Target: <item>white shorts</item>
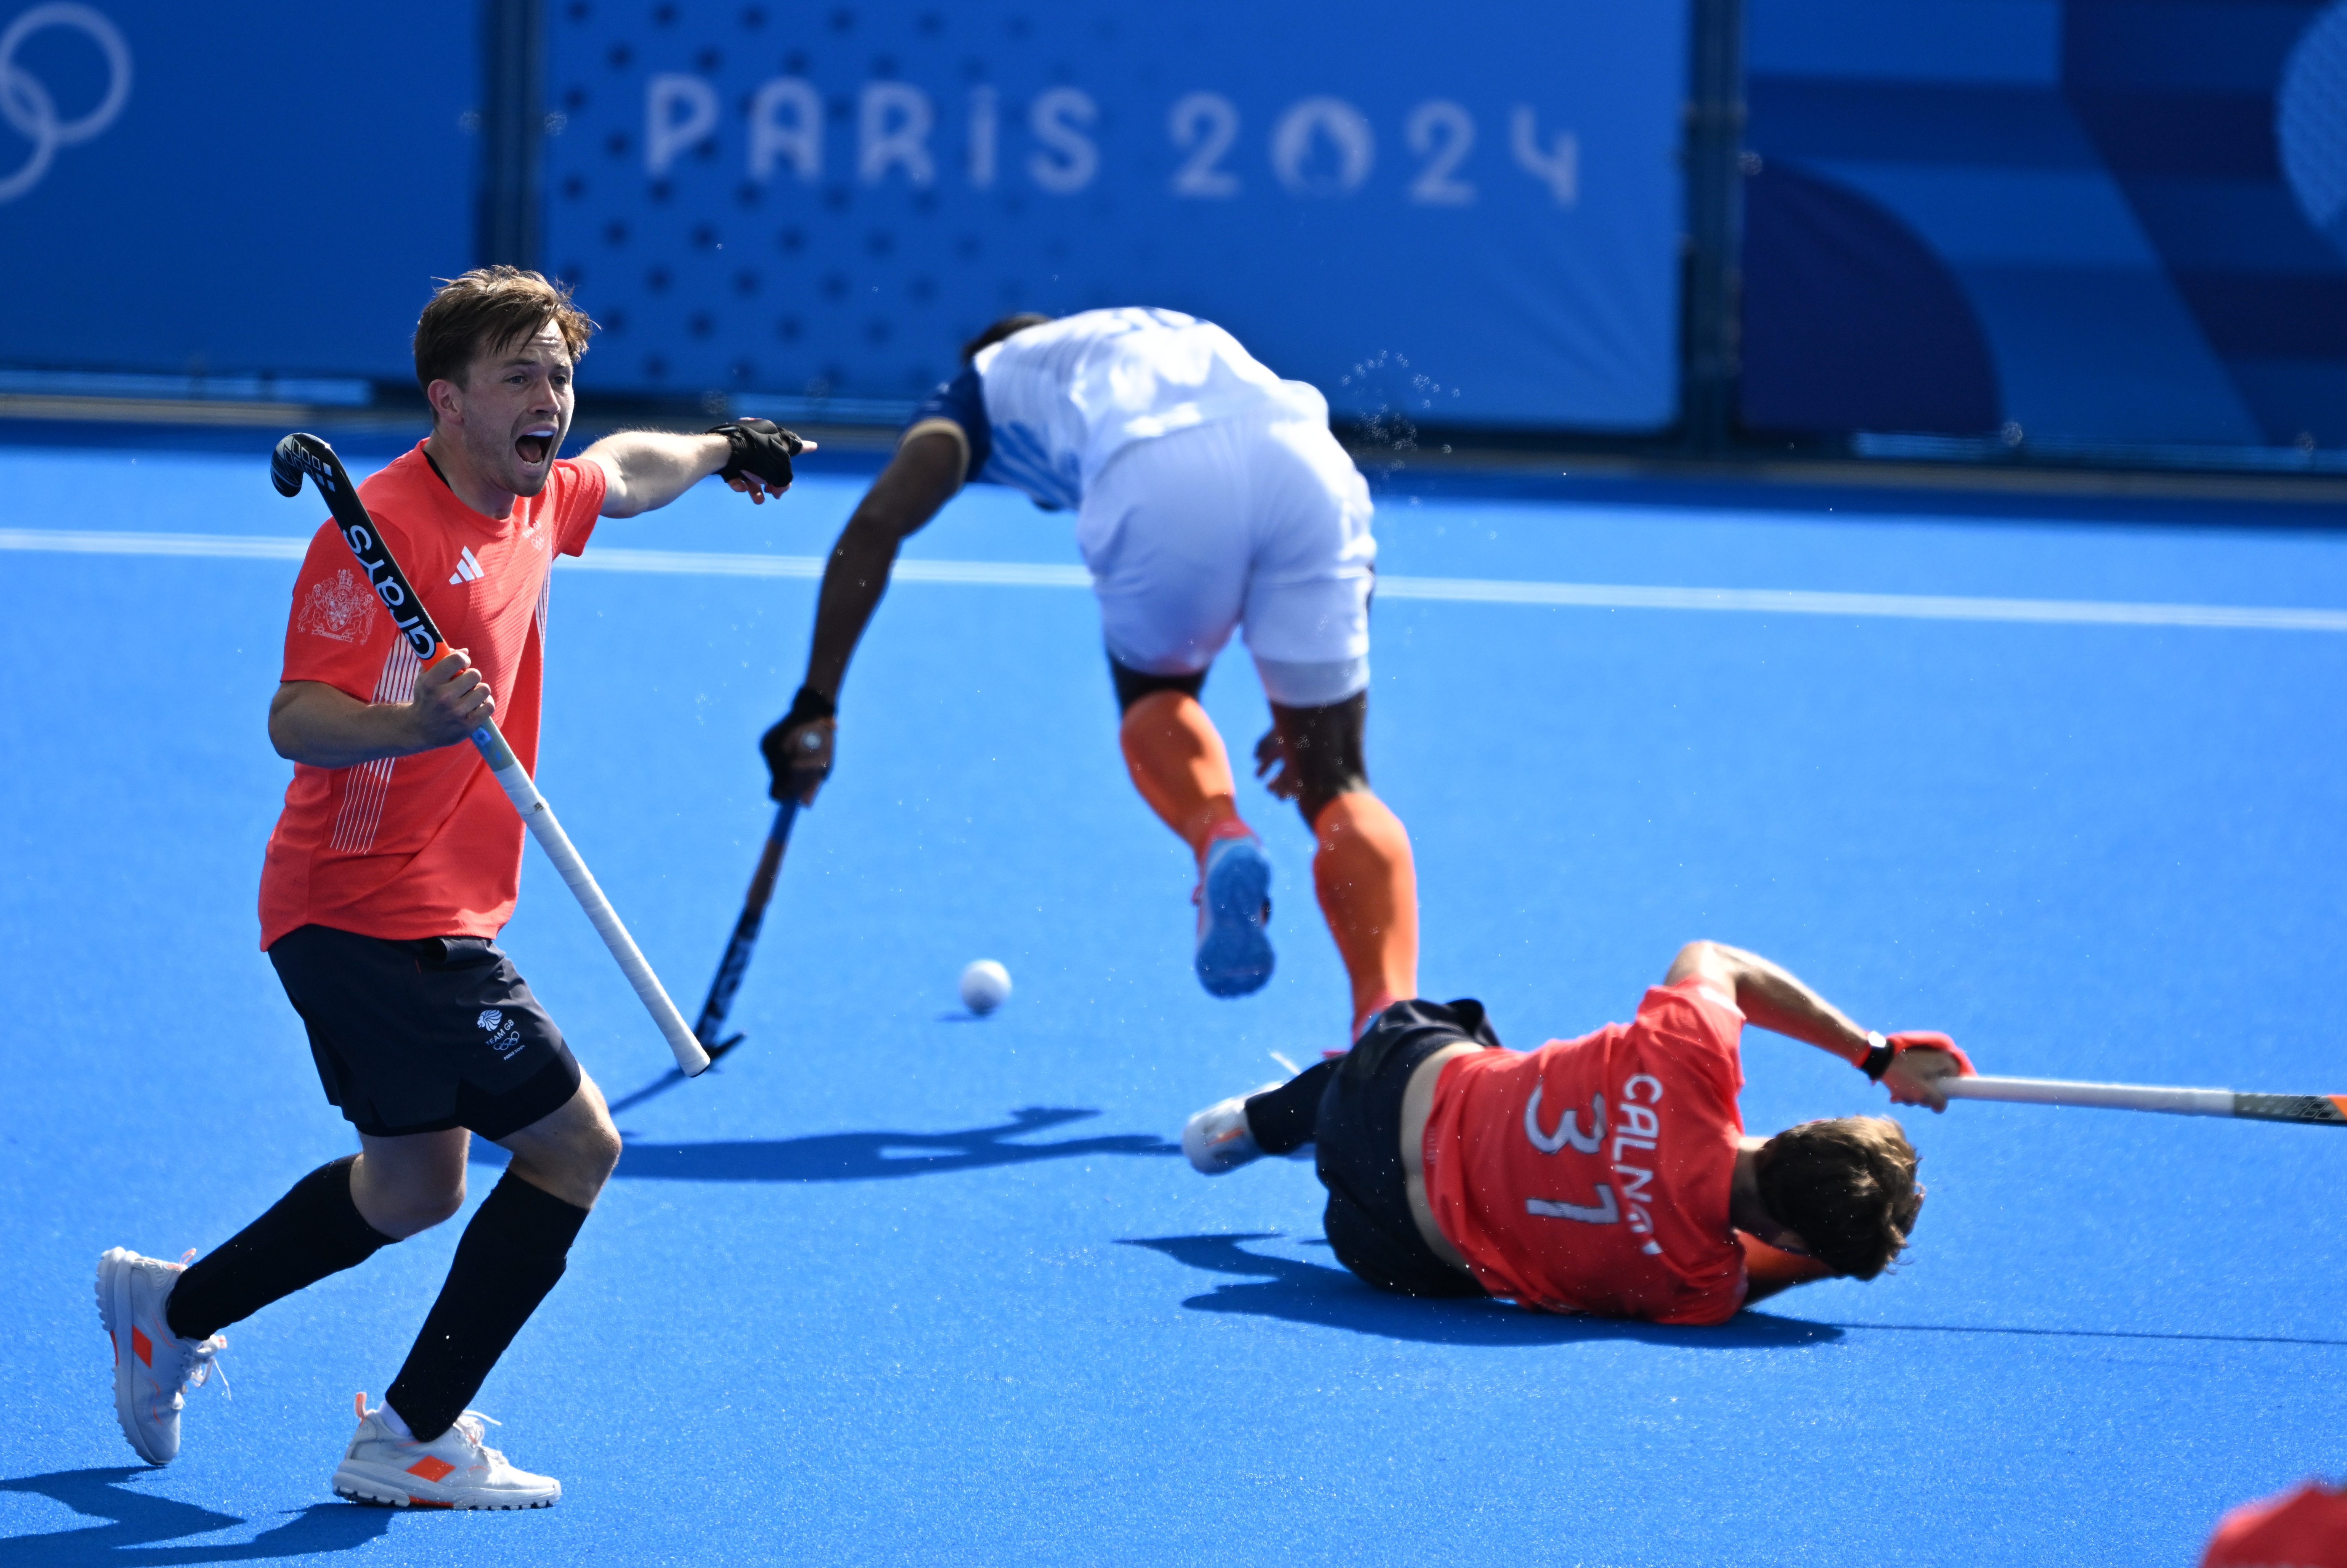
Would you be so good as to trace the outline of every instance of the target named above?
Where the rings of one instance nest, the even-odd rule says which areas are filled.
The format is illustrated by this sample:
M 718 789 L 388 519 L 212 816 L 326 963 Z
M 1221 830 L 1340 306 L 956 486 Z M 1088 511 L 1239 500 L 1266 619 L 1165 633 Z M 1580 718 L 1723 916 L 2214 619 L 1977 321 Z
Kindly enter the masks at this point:
M 1282 409 L 1186 428 L 1135 443 L 1112 457 L 1088 489 L 1079 514 L 1076 537 L 1100 601 L 1108 651 L 1123 666 L 1149 675 L 1182 675 L 1203 671 L 1241 627 L 1270 700 L 1290 707 L 1323 706 L 1348 699 L 1368 684 L 1368 608 L 1373 579 L 1372 506 L 1364 478 L 1326 427 Z

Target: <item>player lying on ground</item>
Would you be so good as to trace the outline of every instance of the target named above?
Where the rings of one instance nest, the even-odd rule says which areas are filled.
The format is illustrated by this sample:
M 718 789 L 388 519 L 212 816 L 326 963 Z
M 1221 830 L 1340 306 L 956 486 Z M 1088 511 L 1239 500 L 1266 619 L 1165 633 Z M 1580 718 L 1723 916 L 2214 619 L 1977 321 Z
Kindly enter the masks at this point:
M 261 941 L 305 1026 L 326 1097 L 357 1130 L 362 1152 L 313 1171 L 261 1218 L 189 1268 L 110 1249 L 98 1265 L 98 1304 L 116 1353 L 117 1416 L 138 1454 L 159 1465 L 178 1453 L 184 1388 L 210 1373 L 222 1327 L 449 1217 L 462 1204 L 472 1132 L 511 1151 L 509 1168 L 466 1227 L 444 1287 L 382 1407 L 366 1410 L 332 1484 L 343 1496 L 399 1504 L 510 1508 L 550 1504 L 559 1483 L 507 1465 L 466 1407 L 513 1337 L 564 1272 L 566 1255 L 620 1153 L 603 1099 L 494 938 L 515 908 L 525 829 L 466 734 L 493 714 L 525 766 L 536 765 L 548 583 L 555 554 L 581 552 L 600 516 L 628 517 L 663 506 L 713 472 L 757 501 L 789 487 L 795 438 L 760 421 L 695 436 L 626 432 L 597 442 L 578 461 L 557 458 L 574 410 L 572 371 L 593 325 L 540 275 L 500 267 L 467 273 L 444 286 L 421 313 L 414 356 L 435 416 L 431 436 L 359 487 L 360 496 L 446 635 L 465 645 L 422 669 L 330 521 L 314 537 L 294 588 L 282 677 L 268 717 L 271 740 L 296 768 L 261 870 Z
M 970 478 L 1012 485 L 1051 509 L 1068 509 L 1100 603 L 1127 766 L 1146 803 L 1191 847 L 1199 866 L 1196 972 L 1210 993 L 1234 997 L 1257 989 L 1270 975 L 1267 859 L 1236 809 L 1227 751 L 1197 698 L 1209 665 L 1236 629 L 1245 630 L 1275 721 L 1255 753 L 1275 795 L 1296 801 L 1316 838 L 1315 889 L 1350 978 L 1353 1034 L 1381 1007 L 1414 993 L 1418 940 L 1414 868 L 1406 829 L 1369 790 L 1363 750 L 1368 675 L 1368 610 L 1375 550 L 1367 484 L 1329 433 L 1327 403 L 1310 385 L 1279 380 L 1221 328 L 1166 310 L 1098 310 L 1055 321 L 1030 315 L 1005 318 L 964 347 L 965 370 L 924 403 L 834 548 L 824 580 L 806 678 L 786 715 L 764 739 L 775 798 L 811 801 L 833 764 L 836 701 L 850 657 L 882 595 L 897 549 Z
M 1696 942 L 1681 949 L 1661 986 L 1648 990 L 1633 1022 L 1524 1053 L 1502 1050 L 1476 1002 L 1406 1001 L 1385 1009 L 1350 1053 L 1193 1116 L 1182 1139 L 1193 1166 L 1210 1175 L 1316 1143 L 1318 1175 L 1327 1190 L 1325 1231 L 1338 1260 L 1374 1286 L 1410 1296 L 1510 1297 L 1529 1308 L 1709 1325 L 1785 1286 L 1838 1274 L 1872 1279 L 1901 1253 L 1922 1204 L 1915 1153 L 1894 1121 L 1860 1116 L 1807 1122 L 1764 1141 L 1742 1135 L 1738 1035 L 1747 1020 L 1841 1056 L 1886 1086 L 1894 1102 L 1945 1109 L 1937 1080 L 1972 1066 L 1942 1034 L 1869 1034 L 1778 965 L 1717 943 Z

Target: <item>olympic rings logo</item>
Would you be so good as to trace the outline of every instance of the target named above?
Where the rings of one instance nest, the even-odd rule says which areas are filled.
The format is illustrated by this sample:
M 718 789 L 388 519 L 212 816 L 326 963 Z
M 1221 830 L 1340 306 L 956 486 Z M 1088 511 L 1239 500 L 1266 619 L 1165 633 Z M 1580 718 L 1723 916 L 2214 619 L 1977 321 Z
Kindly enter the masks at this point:
M 110 127 L 127 103 L 132 82 L 131 56 L 124 38 L 110 20 L 90 6 L 68 2 L 38 5 L 22 13 L 0 35 L 0 118 L 33 144 L 32 155 L 19 169 L 0 179 L 0 204 L 13 200 L 36 186 L 46 172 L 58 149 L 88 141 Z M 92 40 L 108 59 L 108 89 L 100 102 L 79 118 L 60 121 L 54 100 L 43 83 L 16 66 L 15 52 L 28 36 L 48 28 L 77 29 Z

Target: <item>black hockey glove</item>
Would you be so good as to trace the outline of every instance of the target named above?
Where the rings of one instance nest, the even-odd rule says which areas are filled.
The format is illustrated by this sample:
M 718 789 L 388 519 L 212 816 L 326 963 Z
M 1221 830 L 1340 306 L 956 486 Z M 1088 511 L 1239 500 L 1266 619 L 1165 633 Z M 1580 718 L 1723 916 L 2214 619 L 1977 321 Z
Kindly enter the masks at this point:
M 792 459 L 802 448 L 802 438 L 767 420 L 745 417 L 712 427 L 708 433 L 725 436 L 731 449 L 728 461 L 718 476 L 729 482 L 751 474 L 772 490 L 786 489 L 793 481 Z

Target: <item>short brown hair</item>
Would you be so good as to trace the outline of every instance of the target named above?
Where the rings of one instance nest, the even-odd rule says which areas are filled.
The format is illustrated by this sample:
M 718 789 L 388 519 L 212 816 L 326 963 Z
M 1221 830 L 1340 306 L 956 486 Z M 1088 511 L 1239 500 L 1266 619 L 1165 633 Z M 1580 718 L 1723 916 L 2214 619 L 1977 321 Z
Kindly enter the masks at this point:
M 485 353 L 495 353 L 551 323 L 558 327 L 574 364 L 585 352 L 596 324 L 572 303 L 569 285 L 555 283 L 538 272 L 501 264 L 469 271 L 453 279 L 437 280 L 442 285 L 420 314 L 413 345 L 416 376 L 428 398 L 431 383 L 444 379 L 462 385 L 473 361 Z
M 964 344 L 960 352 L 961 362 L 967 365 L 984 349 L 1021 331 L 1048 323 L 1054 318 L 1045 314 L 1031 312 L 1014 313 L 999 319 Z
M 1905 1247 L 1925 1195 L 1913 1178 L 1920 1159 L 1897 1122 L 1883 1117 L 1853 1116 L 1806 1123 L 1778 1133 L 1760 1148 L 1756 1167 L 1759 1195 L 1772 1218 L 1799 1234 L 1815 1255 L 1840 1274 L 1870 1280 L 1892 1263 Z

